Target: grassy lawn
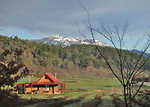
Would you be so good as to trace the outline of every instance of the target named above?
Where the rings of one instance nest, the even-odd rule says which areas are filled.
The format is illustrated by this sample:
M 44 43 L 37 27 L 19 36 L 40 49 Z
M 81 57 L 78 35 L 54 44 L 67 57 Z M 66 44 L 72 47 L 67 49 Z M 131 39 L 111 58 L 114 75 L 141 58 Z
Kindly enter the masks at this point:
M 84 78 L 80 79 L 82 78 L 78 79 L 77 78 L 72 80 L 74 80 L 74 82 L 67 82 L 66 80 L 67 88 L 68 89 L 77 89 L 77 88 L 89 90 L 94 89 L 99 89 L 103 90 L 105 89 L 120 88 L 121 87 L 119 83 L 116 79 L 111 79 L 113 78 L 109 79 L 108 78 L 106 79 L 82 79 Z
M 78 107 L 82 106 L 83 103 L 87 103 L 91 101 L 92 104 L 94 100 L 97 95 L 103 96 L 102 97 L 102 103 L 98 105 L 101 107 L 114 107 L 113 102 L 112 104 L 112 99 L 111 95 L 115 93 L 120 94 L 121 94 L 121 86 L 117 80 L 112 78 L 102 79 L 98 79 L 80 78 L 71 78 L 73 79 L 69 79 L 61 80 L 60 78 L 60 81 L 64 81 L 66 84 L 66 92 L 61 94 L 55 95 L 49 95 L 45 94 L 37 95 L 39 94 L 33 95 L 29 95 L 31 94 L 25 95 L 19 95 L 21 98 L 31 100 L 31 99 L 48 100 L 63 98 L 64 98 L 67 100 L 78 99 L 82 97 L 84 98 L 79 102 L 68 104 L 64 106 L 66 107 Z M 39 77 L 32 77 L 26 76 L 28 77 L 22 78 L 22 79 L 18 81 L 18 83 L 25 82 L 31 82 L 35 81 L 39 79 Z M 40 102 L 37 104 L 28 105 L 25 107 L 35 107 L 39 104 L 44 102 Z M 44 107 L 46 107 L 46 103 L 45 101 L 45 105 Z M 49 104 L 48 102 L 47 104 Z

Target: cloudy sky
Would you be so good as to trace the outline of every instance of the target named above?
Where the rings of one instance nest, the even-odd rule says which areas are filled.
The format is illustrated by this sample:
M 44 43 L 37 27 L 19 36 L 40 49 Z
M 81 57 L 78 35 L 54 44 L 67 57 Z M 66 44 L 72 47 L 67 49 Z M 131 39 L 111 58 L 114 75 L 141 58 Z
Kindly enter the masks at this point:
M 128 22 L 130 26 L 129 27 L 129 33 L 132 34 L 139 35 L 145 32 L 147 32 L 150 28 L 150 0 L 79 0 L 24 0 L 0 0 L 0 34 L 2 34 L 8 36 L 18 35 L 20 38 L 27 39 L 35 39 L 45 37 L 50 35 L 57 34 L 68 36 L 81 36 L 82 32 L 84 34 L 86 34 L 87 27 L 86 29 L 87 21 L 87 15 L 83 8 L 83 6 L 87 8 L 90 14 L 90 18 L 92 25 L 93 23 L 96 27 L 102 24 L 106 24 L 113 25 L 113 24 L 118 25 Z

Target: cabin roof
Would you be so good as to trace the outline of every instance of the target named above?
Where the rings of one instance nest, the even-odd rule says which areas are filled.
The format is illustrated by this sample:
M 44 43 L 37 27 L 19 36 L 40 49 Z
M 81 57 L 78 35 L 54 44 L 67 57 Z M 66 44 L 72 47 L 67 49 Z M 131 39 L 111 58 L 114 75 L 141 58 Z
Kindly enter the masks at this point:
M 61 84 L 61 85 L 65 83 L 63 82 L 61 82 L 56 79 L 53 75 L 54 74 L 50 73 L 47 72 L 41 76 L 40 79 L 35 82 L 30 82 L 20 83 L 16 83 L 16 85 L 22 85 L 26 84 L 37 85 L 52 85 Z M 52 82 L 38 82 L 43 76 L 47 76 L 51 81 L 52 79 Z

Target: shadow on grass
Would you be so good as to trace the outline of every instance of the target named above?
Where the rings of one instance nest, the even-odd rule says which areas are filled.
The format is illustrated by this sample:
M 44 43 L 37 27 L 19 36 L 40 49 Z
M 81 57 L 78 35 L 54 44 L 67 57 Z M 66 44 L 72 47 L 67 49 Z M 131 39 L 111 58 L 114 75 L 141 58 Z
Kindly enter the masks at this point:
M 100 103 L 101 105 L 102 101 L 101 96 L 97 95 L 93 100 L 83 103 L 81 107 L 97 107 Z
M 20 103 L 17 101 L 19 101 L 19 97 L 15 94 L 10 94 L 10 90 L 0 90 L 0 107 L 14 107 L 12 106 L 16 107 L 20 107 Z
M 10 91 L 6 90 L 0 90 L 0 107 L 25 107 L 29 105 L 29 106 L 34 105 L 36 105 L 33 107 L 64 107 L 62 106 L 66 105 L 79 102 L 83 99 L 84 99 L 84 97 L 80 97 L 75 99 L 68 99 L 68 97 L 51 99 L 34 99 L 36 98 L 30 99 L 24 99 L 20 98 L 17 94 L 11 94 Z
M 85 94 L 79 97 L 74 99 L 69 99 L 68 97 L 70 96 L 65 96 L 62 98 L 56 98 L 42 99 L 38 99 L 34 98 L 30 99 L 23 99 L 18 96 L 16 95 L 18 94 L 10 94 L 10 91 L 4 90 L 0 90 L 0 107 L 29 107 L 27 106 L 32 107 L 30 106 L 35 107 L 65 107 L 63 106 L 77 103 L 82 102 L 83 99 L 87 99 L 85 98 L 89 95 L 87 94 Z M 101 102 L 105 101 L 101 99 L 105 96 L 100 95 L 96 95 L 96 97 L 95 98 L 81 104 L 81 107 L 97 107 L 103 103 Z M 150 107 L 150 102 L 149 104 L 150 100 L 150 93 L 147 93 L 141 97 L 140 98 L 140 99 L 134 101 L 134 104 L 136 104 L 140 106 L 141 107 Z M 119 96 L 112 95 L 111 98 L 113 99 L 111 100 L 115 107 L 125 107 L 125 105 L 123 101 L 119 98 Z
M 42 102 L 38 104 L 34 107 L 64 107 L 62 106 L 67 105 L 80 102 L 80 101 L 84 98 L 80 97 L 75 99 L 70 99 L 68 100 L 64 98 L 51 99 L 46 101 L 44 100 L 39 102 Z M 34 103 L 38 102 L 40 101 L 37 101 Z M 31 104 L 30 102 L 29 104 Z M 35 100 L 35 99 L 34 98 L 34 100 Z

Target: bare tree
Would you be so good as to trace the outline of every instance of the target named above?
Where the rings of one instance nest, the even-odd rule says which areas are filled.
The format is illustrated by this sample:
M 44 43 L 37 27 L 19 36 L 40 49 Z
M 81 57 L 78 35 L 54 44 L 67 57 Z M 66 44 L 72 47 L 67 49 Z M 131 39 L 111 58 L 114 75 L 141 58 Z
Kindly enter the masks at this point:
M 144 71 L 145 71 L 144 66 L 149 59 L 144 56 L 144 55 L 150 46 L 150 39 L 147 40 L 146 44 L 144 44 L 145 46 L 143 49 L 141 54 L 139 55 L 133 54 L 129 49 L 124 50 L 123 47 L 125 44 L 124 40 L 127 33 L 128 24 L 126 24 L 122 27 L 114 26 L 110 26 L 102 25 L 99 29 L 92 26 L 90 22 L 89 25 L 89 30 L 93 39 L 94 44 L 95 42 L 95 32 L 97 37 L 97 35 L 99 35 L 103 37 L 109 41 L 112 45 L 113 49 L 114 48 L 117 55 L 116 59 L 115 59 L 117 63 L 117 70 L 113 67 L 113 63 L 109 60 L 108 56 L 106 56 L 104 51 L 104 47 L 100 47 L 96 45 L 93 45 L 97 51 L 100 56 L 104 59 L 106 64 L 107 64 L 109 69 L 115 77 L 120 83 L 123 89 L 123 94 L 126 107 L 131 107 L 132 105 L 132 99 L 136 99 L 135 98 L 139 92 L 144 83 L 144 81 L 142 81 L 140 85 L 134 84 L 133 85 L 135 78 L 136 78 L 141 75 L 142 75 Z M 133 55 L 137 55 L 136 56 L 136 60 L 134 56 Z
M 87 16 L 87 23 L 88 27 L 87 27 L 93 40 L 94 47 L 97 52 L 98 55 L 103 58 L 106 64 L 111 72 L 114 76 L 120 83 L 122 87 L 123 91 L 124 100 L 125 104 L 126 107 L 131 107 L 132 105 L 132 100 L 135 99 L 135 98 L 144 84 L 144 81 L 143 81 L 139 84 L 134 84 L 136 78 L 142 75 L 145 70 L 145 67 L 144 67 L 146 63 L 149 59 L 145 57 L 145 54 L 148 49 L 149 49 L 150 45 L 150 37 L 147 35 L 148 38 L 145 44 L 143 44 L 144 46 L 142 51 L 141 49 L 141 54 L 139 55 L 135 54 L 126 48 L 124 51 L 124 45 L 128 43 L 125 39 L 127 32 L 128 27 L 128 23 L 127 23 L 120 27 L 115 25 L 114 26 L 102 25 L 101 24 L 99 28 L 94 27 L 91 22 L 90 18 L 90 14 L 88 10 L 82 3 L 80 0 L 78 0 L 79 4 L 86 14 Z M 118 57 L 115 57 L 114 61 L 110 61 L 109 58 L 110 57 L 105 54 L 105 47 L 101 47 L 97 45 L 96 44 L 95 37 L 97 37 L 98 36 L 102 37 L 107 40 L 112 44 L 112 49 L 113 47 L 117 56 Z M 114 63 L 113 62 L 116 62 L 117 64 L 116 65 L 117 69 L 113 67 Z M 134 57 L 135 55 L 136 57 L 136 58 Z

